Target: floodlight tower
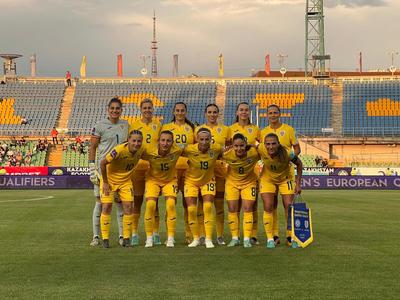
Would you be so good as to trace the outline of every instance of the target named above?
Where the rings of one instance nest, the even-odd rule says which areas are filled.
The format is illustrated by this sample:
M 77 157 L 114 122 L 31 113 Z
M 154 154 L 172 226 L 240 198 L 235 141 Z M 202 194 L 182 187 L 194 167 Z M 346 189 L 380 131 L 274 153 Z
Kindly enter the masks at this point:
M 158 46 L 157 48 L 156 33 L 156 19 L 155 12 L 154 10 L 153 23 L 153 39 L 151 43 L 152 57 L 152 66 L 151 73 L 152 77 L 156 77 L 158 76 L 157 65 L 157 52 Z
M 305 74 L 307 77 L 309 69 L 313 69 L 315 66 L 320 72 L 325 73 L 325 56 L 324 33 L 324 23 L 323 4 L 323 0 L 306 0 L 305 30 Z

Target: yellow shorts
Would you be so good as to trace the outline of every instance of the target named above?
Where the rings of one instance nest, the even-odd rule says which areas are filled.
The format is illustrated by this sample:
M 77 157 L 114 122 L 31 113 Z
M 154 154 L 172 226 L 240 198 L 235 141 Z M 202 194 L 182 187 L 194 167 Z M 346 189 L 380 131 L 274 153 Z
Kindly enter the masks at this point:
M 171 181 L 166 183 L 162 183 L 153 179 L 149 179 L 146 181 L 145 188 L 146 186 L 145 193 L 145 197 L 148 198 L 157 198 L 160 196 L 160 192 L 166 197 L 175 197 L 175 199 L 178 192 L 178 184 L 177 179 L 175 179 Z
M 274 182 L 270 180 L 261 177 L 260 182 L 260 193 L 275 193 L 279 192 L 282 195 L 292 195 L 294 194 L 295 186 L 295 181 L 290 179 L 285 180 L 280 182 Z
M 214 179 L 203 185 L 199 186 L 187 181 L 185 181 L 184 188 L 184 193 L 185 197 L 193 197 L 197 198 L 200 192 L 202 196 L 209 195 L 214 195 L 215 197 L 216 191 L 216 184 L 215 179 Z
M 225 197 L 227 201 L 230 201 L 239 200 L 240 197 L 243 200 L 248 200 L 255 201 L 257 196 L 257 182 L 255 181 L 245 185 L 240 186 L 236 184 L 238 183 L 232 182 L 228 182 L 227 180 L 225 187 Z
M 108 196 L 104 195 L 102 187 L 103 182 L 101 180 L 100 183 L 100 193 L 101 203 L 113 203 L 114 201 L 115 196 L 118 195 L 120 200 L 123 202 L 129 202 L 133 201 L 133 188 L 132 183 L 131 181 L 121 184 L 116 185 L 116 184 L 109 183 L 110 187 L 110 192 Z

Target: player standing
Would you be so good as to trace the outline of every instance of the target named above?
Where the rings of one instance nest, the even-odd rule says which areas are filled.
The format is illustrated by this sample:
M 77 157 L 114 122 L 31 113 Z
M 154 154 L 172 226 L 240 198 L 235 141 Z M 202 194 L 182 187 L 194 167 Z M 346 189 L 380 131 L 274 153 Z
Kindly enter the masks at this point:
M 257 144 L 260 140 L 260 132 L 259 127 L 255 125 L 250 122 L 250 105 L 246 102 L 242 102 L 237 105 L 236 112 L 236 116 L 235 123 L 229 127 L 230 131 L 231 137 L 237 133 L 243 134 L 246 138 L 249 145 L 253 145 Z M 253 244 L 258 244 L 257 236 L 258 228 L 258 214 L 257 210 L 258 204 L 257 198 L 254 203 L 253 212 L 253 225 L 252 236 L 251 240 Z M 240 213 L 240 211 L 237 212 Z
M 189 226 L 194 240 L 187 246 L 192 247 L 196 247 L 200 244 L 198 228 L 197 211 L 197 199 L 199 194 L 203 197 L 204 223 L 206 237 L 205 242 L 206 248 L 214 248 L 212 238 L 214 222 L 214 218 L 212 210 L 213 203 L 216 191 L 216 185 L 214 173 L 215 164 L 222 151 L 222 147 L 216 143 L 211 145 L 211 133 L 209 129 L 205 128 L 199 128 L 196 138 L 198 143 L 186 146 L 183 153 L 188 159 L 188 163 L 189 167 L 185 175 L 184 190 L 185 200 L 187 205 Z
M 160 122 L 153 117 L 154 108 L 152 100 L 148 98 L 144 98 L 140 104 L 141 118 L 137 120 L 130 125 L 129 131 L 138 130 L 142 132 L 143 136 L 143 149 L 151 149 L 157 147 L 157 142 L 161 126 Z M 145 175 L 149 168 L 149 162 L 140 159 L 138 166 L 134 170 L 132 174 L 132 179 L 134 186 L 134 198 L 133 213 L 132 232 L 131 243 L 133 247 L 139 245 L 138 227 L 145 188 Z M 161 244 L 158 232 L 159 226 L 159 221 L 158 208 L 156 211 L 156 218 L 154 224 L 155 225 L 153 239 L 154 237 L 154 244 L 158 245 Z
M 228 222 L 232 237 L 231 242 L 227 245 L 230 247 L 239 245 L 239 199 L 242 199 L 242 207 L 244 212 L 243 217 L 243 244 L 245 248 L 252 247 L 250 240 L 252 234 L 253 224 L 253 209 L 257 196 L 257 178 L 254 169 L 260 157 L 255 147 L 247 146 L 246 138 L 241 133 L 237 133 L 233 136 L 232 143 L 232 148 L 223 154 L 223 160 L 228 163 L 229 167 L 226 180 L 225 195 L 228 205 L 229 214 L 228 215 Z
M 280 122 L 281 111 L 278 105 L 272 104 L 267 107 L 267 113 L 268 117 L 269 125 L 261 131 L 261 140 L 264 140 L 265 136 L 270 133 L 274 133 L 278 136 L 280 144 L 288 151 L 292 150 L 297 157 L 301 151 L 299 143 L 297 139 L 296 133 L 294 128 L 286 124 Z M 278 217 L 277 211 L 278 201 L 278 195 L 276 195 L 274 199 L 273 222 L 273 232 L 275 244 L 280 244 L 279 234 Z M 291 165 L 291 177 L 294 182 L 295 177 L 293 165 Z M 287 214 L 286 216 L 286 222 L 287 220 Z M 289 243 L 289 241 L 286 242 Z
M 215 164 L 216 192 L 214 202 L 216 213 L 216 220 L 217 242 L 220 246 L 225 244 L 223 235 L 224 231 L 224 198 L 226 170 L 226 164 L 219 160 Z M 212 136 L 211 137 L 212 144 L 216 143 L 223 147 L 227 146 L 229 143 L 230 130 L 227 126 L 218 123 L 219 111 L 219 107 L 214 103 L 206 105 L 205 114 L 207 120 L 205 124 L 197 127 L 195 131 L 195 136 L 200 128 L 206 128 L 210 130 Z M 198 210 L 199 234 L 201 239 L 204 232 L 201 224 L 204 222 L 204 217 L 202 205 L 202 201 L 199 200 Z
M 102 209 L 100 199 L 99 180 L 98 175 L 100 171 L 100 161 L 117 145 L 126 141 L 128 134 L 128 129 L 129 125 L 127 121 L 120 119 L 122 112 L 122 103 L 120 99 L 116 98 L 112 98 L 107 105 L 108 117 L 98 122 L 92 130 L 91 140 L 90 138 L 89 157 L 90 179 L 94 185 L 94 194 L 96 198 L 96 202 L 93 211 L 92 221 L 93 229 L 93 238 L 90 244 L 92 246 L 97 246 L 100 242 L 99 238 L 100 234 L 100 217 Z M 119 232 L 119 241 L 121 245 L 123 240 L 122 235 L 122 204 L 117 202 L 117 212 Z M 96 159 L 96 151 L 97 153 L 97 164 L 95 163 Z
M 128 246 L 131 233 L 133 217 L 132 213 L 133 195 L 133 185 L 131 179 L 131 175 L 143 152 L 142 146 L 143 138 L 142 133 L 137 130 L 132 130 L 129 135 L 128 142 L 122 144 L 117 146 L 101 160 L 100 166 L 101 168 L 101 176 L 100 181 L 101 193 L 102 211 L 100 219 L 103 244 L 103 248 L 109 248 L 109 233 L 110 229 L 112 204 L 116 193 L 123 204 L 123 246 Z
M 285 210 L 286 216 L 288 211 L 288 206 L 293 203 L 294 195 L 301 193 L 302 162 L 291 150 L 290 154 L 279 142 L 279 138 L 275 133 L 270 133 L 265 136 L 264 143 L 259 145 L 258 151 L 263 161 L 264 166 L 260 178 L 260 191 L 264 206 L 264 214 L 263 216 L 264 226 L 267 238 L 267 248 L 275 248 L 275 243 L 273 237 L 273 214 L 274 198 L 277 191 L 281 194 Z M 291 173 L 291 162 L 296 165 L 297 175 L 294 183 Z M 291 235 L 287 235 L 287 240 L 291 242 Z
M 147 238 L 145 247 L 152 247 L 154 243 L 153 232 L 154 227 L 156 207 L 158 203 L 158 199 L 159 195 L 164 195 L 166 203 L 167 233 L 168 235 L 166 245 L 168 247 L 174 247 L 174 240 L 176 225 L 176 197 L 178 190 L 178 184 L 175 166 L 182 152 L 181 148 L 174 144 L 174 137 L 172 131 L 162 131 L 158 141 L 158 146 L 150 148 L 146 148 L 142 158 L 150 162 L 150 169 L 146 177 L 146 195 L 145 227 Z
M 166 130 L 171 131 L 174 135 L 174 142 L 182 149 L 184 149 L 186 145 L 194 144 L 194 125 L 191 121 L 187 119 L 187 107 L 185 103 L 181 102 L 176 102 L 173 109 L 173 117 L 172 122 L 162 125 L 162 131 Z M 187 162 L 187 158 L 182 157 L 178 159 L 178 161 L 176 165 L 178 182 L 179 189 L 184 193 L 184 181 L 185 173 L 188 167 Z M 183 194 L 182 202 L 183 200 L 185 230 L 186 242 L 189 242 L 191 239 L 191 233 L 188 222 L 188 213 Z

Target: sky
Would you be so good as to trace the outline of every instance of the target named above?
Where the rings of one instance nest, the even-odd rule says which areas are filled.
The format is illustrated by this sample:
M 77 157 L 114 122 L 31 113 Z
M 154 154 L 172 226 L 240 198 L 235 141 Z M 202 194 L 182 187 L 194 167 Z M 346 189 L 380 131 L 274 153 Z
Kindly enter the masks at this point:
M 305 28 L 305 14 L 306 0 L 102 0 L 0 0 L 0 53 L 15 53 L 24 55 L 17 60 L 18 75 L 30 75 L 29 57 L 35 53 L 37 57 L 37 76 L 64 76 L 66 70 L 70 70 L 74 76 L 78 76 L 82 55 L 87 56 L 87 77 L 116 76 L 117 54 L 123 54 L 123 71 L 125 77 L 141 77 L 140 71 L 143 66 L 141 55 L 151 56 L 152 25 L 153 9 L 157 17 L 158 71 L 160 77 L 172 77 L 173 54 L 179 54 L 179 75 L 218 76 L 218 57 L 221 52 L 224 57 L 225 77 L 248 77 L 253 70 L 264 70 L 265 54 L 270 53 L 271 69 L 279 69 L 277 54 L 287 55 L 284 64 L 288 70 L 304 70 Z M 331 70 L 355 71 L 358 67 L 358 54 L 363 51 L 363 70 L 388 68 L 391 63 L 390 51 L 400 52 L 400 19 L 398 15 L 400 8 L 400 0 L 324 0 L 325 28 L 325 52 L 331 55 Z M 400 55 L 394 55 L 395 66 L 400 67 Z M 148 58 L 147 69 L 152 62 Z

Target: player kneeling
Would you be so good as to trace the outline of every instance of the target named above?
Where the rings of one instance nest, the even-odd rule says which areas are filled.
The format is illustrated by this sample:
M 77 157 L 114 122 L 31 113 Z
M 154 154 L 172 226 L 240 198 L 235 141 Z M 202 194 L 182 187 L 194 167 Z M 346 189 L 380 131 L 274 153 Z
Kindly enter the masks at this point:
M 214 174 L 214 170 L 215 164 L 222 151 L 222 147 L 218 144 L 211 144 L 211 133 L 209 129 L 205 128 L 199 128 L 197 135 L 197 143 L 193 145 L 187 145 L 184 150 L 183 155 L 187 157 L 189 167 L 186 173 L 184 187 L 184 193 L 188 211 L 188 218 L 190 229 L 193 235 L 193 241 L 187 247 L 196 247 L 200 245 L 197 215 L 197 203 L 199 192 L 203 198 L 204 224 L 206 236 L 206 248 L 215 248 L 212 239 L 214 220 L 212 208 L 214 199 L 216 192 L 216 184 Z
M 232 237 L 231 241 L 228 245 L 228 247 L 236 246 L 240 244 L 239 239 L 239 218 L 240 214 L 239 203 L 239 199 L 242 199 L 243 215 L 243 237 L 244 235 L 243 245 L 246 249 L 252 247 L 250 240 L 252 234 L 253 224 L 253 208 L 257 195 L 257 178 L 254 172 L 254 168 L 260 158 L 257 149 L 246 144 L 246 138 L 240 133 L 233 135 L 232 144 L 233 149 L 223 153 L 223 160 L 229 165 L 225 188 L 225 195 L 228 205 L 228 222 Z
M 131 174 L 134 168 L 137 164 L 143 152 L 142 145 L 143 137 L 140 131 L 134 130 L 130 132 L 127 142 L 117 146 L 102 160 L 100 165 L 102 176 L 100 180 L 101 194 L 102 210 L 100 222 L 104 248 L 109 248 L 109 233 L 110 229 L 112 204 L 115 194 L 119 194 L 118 195 L 123 204 L 123 246 L 128 246 L 130 237 L 133 218 L 132 214 L 133 192 L 133 187 L 131 179 Z
M 286 217 L 288 213 L 288 206 L 294 201 L 294 194 L 301 194 L 302 161 L 292 152 L 288 153 L 288 151 L 279 143 L 279 139 L 277 135 L 273 133 L 265 135 L 264 143 L 259 145 L 258 151 L 263 161 L 264 166 L 260 178 L 260 191 L 264 206 L 264 213 L 263 218 L 267 239 L 267 248 L 275 248 L 275 243 L 273 237 L 273 210 L 274 198 L 277 190 L 282 196 Z M 295 164 L 297 169 L 296 182 L 293 182 L 291 174 L 291 162 Z M 291 236 L 289 232 L 287 232 L 287 238 L 288 242 L 291 242 Z
M 147 237 L 145 247 L 152 247 L 154 242 L 153 236 L 154 232 L 155 213 L 158 200 L 160 193 L 165 196 L 166 202 L 166 207 L 167 229 L 168 235 L 166 247 L 174 247 L 174 240 L 176 225 L 176 195 L 178 191 L 178 184 L 175 167 L 176 163 L 183 150 L 177 145 L 173 143 L 173 132 L 166 130 L 161 132 L 158 141 L 158 147 L 150 148 L 146 149 L 143 155 L 142 159 L 149 161 L 150 165 L 150 170 L 146 177 L 145 192 L 146 203 L 145 220 L 145 228 Z

